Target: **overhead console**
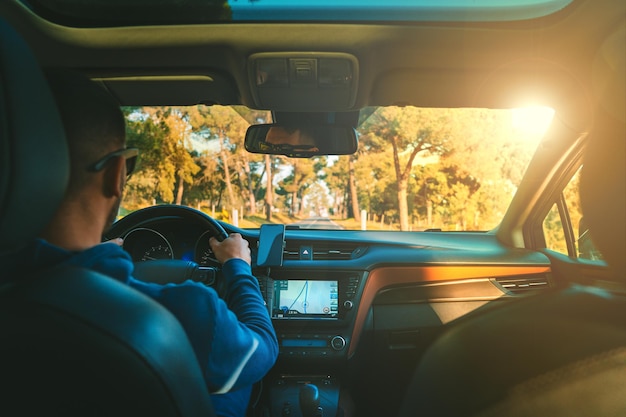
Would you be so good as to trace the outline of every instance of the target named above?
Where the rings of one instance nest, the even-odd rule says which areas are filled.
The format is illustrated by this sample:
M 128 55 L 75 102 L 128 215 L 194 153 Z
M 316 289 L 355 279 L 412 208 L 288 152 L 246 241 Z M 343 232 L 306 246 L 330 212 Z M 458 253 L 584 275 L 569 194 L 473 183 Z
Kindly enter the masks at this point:
M 353 108 L 356 98 L 359 71 L 357 58 L 352 55 L 344 53 L 328 52 L 269 52 L 252 54 L 248 60 L 248 75 L 255 106 L 259 108 L 280 111 L 343 111 Z

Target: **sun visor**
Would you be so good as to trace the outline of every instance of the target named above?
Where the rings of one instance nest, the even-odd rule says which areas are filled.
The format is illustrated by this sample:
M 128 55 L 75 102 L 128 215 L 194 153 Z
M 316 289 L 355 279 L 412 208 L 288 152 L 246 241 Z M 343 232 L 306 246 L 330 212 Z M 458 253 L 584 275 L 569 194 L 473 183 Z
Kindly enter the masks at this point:
M 372 93 L 373 101 L 380 105 L 412 105 L 420 107 L 466 107 L 489 108 L 515 108 L 529 106 L 547 106 L 559 111 L 560 117 L 565 117 L 570 125 L 582 128 L 589 125 L 590 103 L 585 87 L 568 71 L 547 60 L 528 59 L 518 61 L 490 70 L 473 70 L 461 71 L 443 70 L 423 71 L 407 69 L 387 72 L 378 77 L 374 85 Z
M 228 78 L 218 75 L 152 75 L 91 77 L 93 80 L 101 83 L 117 98 L 121 105 L 130 106 L 147 106 L 170 105 L 183 106 L 201 104 L 237 104 L 239 99 L 233 82 Z

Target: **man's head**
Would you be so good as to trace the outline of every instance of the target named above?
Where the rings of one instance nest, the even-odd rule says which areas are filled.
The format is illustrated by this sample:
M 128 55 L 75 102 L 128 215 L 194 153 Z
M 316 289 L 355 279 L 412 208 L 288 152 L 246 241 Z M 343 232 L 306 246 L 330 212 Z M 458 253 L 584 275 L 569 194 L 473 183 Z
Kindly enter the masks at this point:
M 58 214 L 53 221 L 65 225 L 52 225 L 48 238 L 53 238 L 62 233 L 61 227 L 71 228 L 82 220 L 91 218 L 95 228 L 101 229 L 85 233 L 91 242 L 109 226 L 117 215 L 128 171 L 132 169 L 136 152 L 125 150 L 125 121 L 119 105 L 108 92 L 87 78 L 79 74 L 65 71 L 48 71 L 47 77 L 58 106 L 65 129 L 70 153 L 70 179 L 64 200 Z M 79 237 L 77 233 L 72 240 L 76 242 Z
M 102 88 L 87 78 L 77 73 L 66 71 L 48 71 L 47 76 L 58 106 L 65 127 L 70 154 L 71 166 L 71 175 L 68 193 L 76 193 L 89 184 L 93 171 L 90 167 L 108 153 L 125 147 L 125 124 L 123 115 L 118 104 L 111 95 Z

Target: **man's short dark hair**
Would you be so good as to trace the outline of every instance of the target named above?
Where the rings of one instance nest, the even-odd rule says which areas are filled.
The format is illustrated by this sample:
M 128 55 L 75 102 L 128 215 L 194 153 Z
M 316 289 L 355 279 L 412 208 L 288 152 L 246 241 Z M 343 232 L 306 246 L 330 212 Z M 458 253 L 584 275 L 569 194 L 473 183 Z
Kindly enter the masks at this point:
M 102 87 L 78 72 L 59 70 L 48 70 L 46 75 L 58 106 L 65 129 L 70 152 L 71 174 L 68 189 L 68 194 L 78 191 L 88 183 L 91 175 L 87 169 L 90 165 L 115 148 L 122 148 L 125 143 L 125 121 L 118 102 Z

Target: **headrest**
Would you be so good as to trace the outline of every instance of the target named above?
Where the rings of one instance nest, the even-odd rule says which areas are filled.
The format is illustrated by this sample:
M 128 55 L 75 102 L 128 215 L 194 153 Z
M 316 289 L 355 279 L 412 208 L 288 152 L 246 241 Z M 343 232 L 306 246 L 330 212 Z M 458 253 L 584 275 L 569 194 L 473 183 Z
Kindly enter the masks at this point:
M 584 156 L 581 183 L 581 203 L 585 220 L 589 227 L 589 232 L 594 243 L 600 250 L 617 280 L 626 281 L 626 107 L 626 25 L 622 24 L 606 40 L 600 49 L 593 65 L 593 84 L 597 110 L 594 116 L 594 123 Z
M 0 255 L 13 251 L 24 245 L 37 235 L 50 220 L 62 198 L 69 178 L 69 159 L 64 130 L 54 99 L 37 61 L 24 40 L 4 20 L 0 19 Z

